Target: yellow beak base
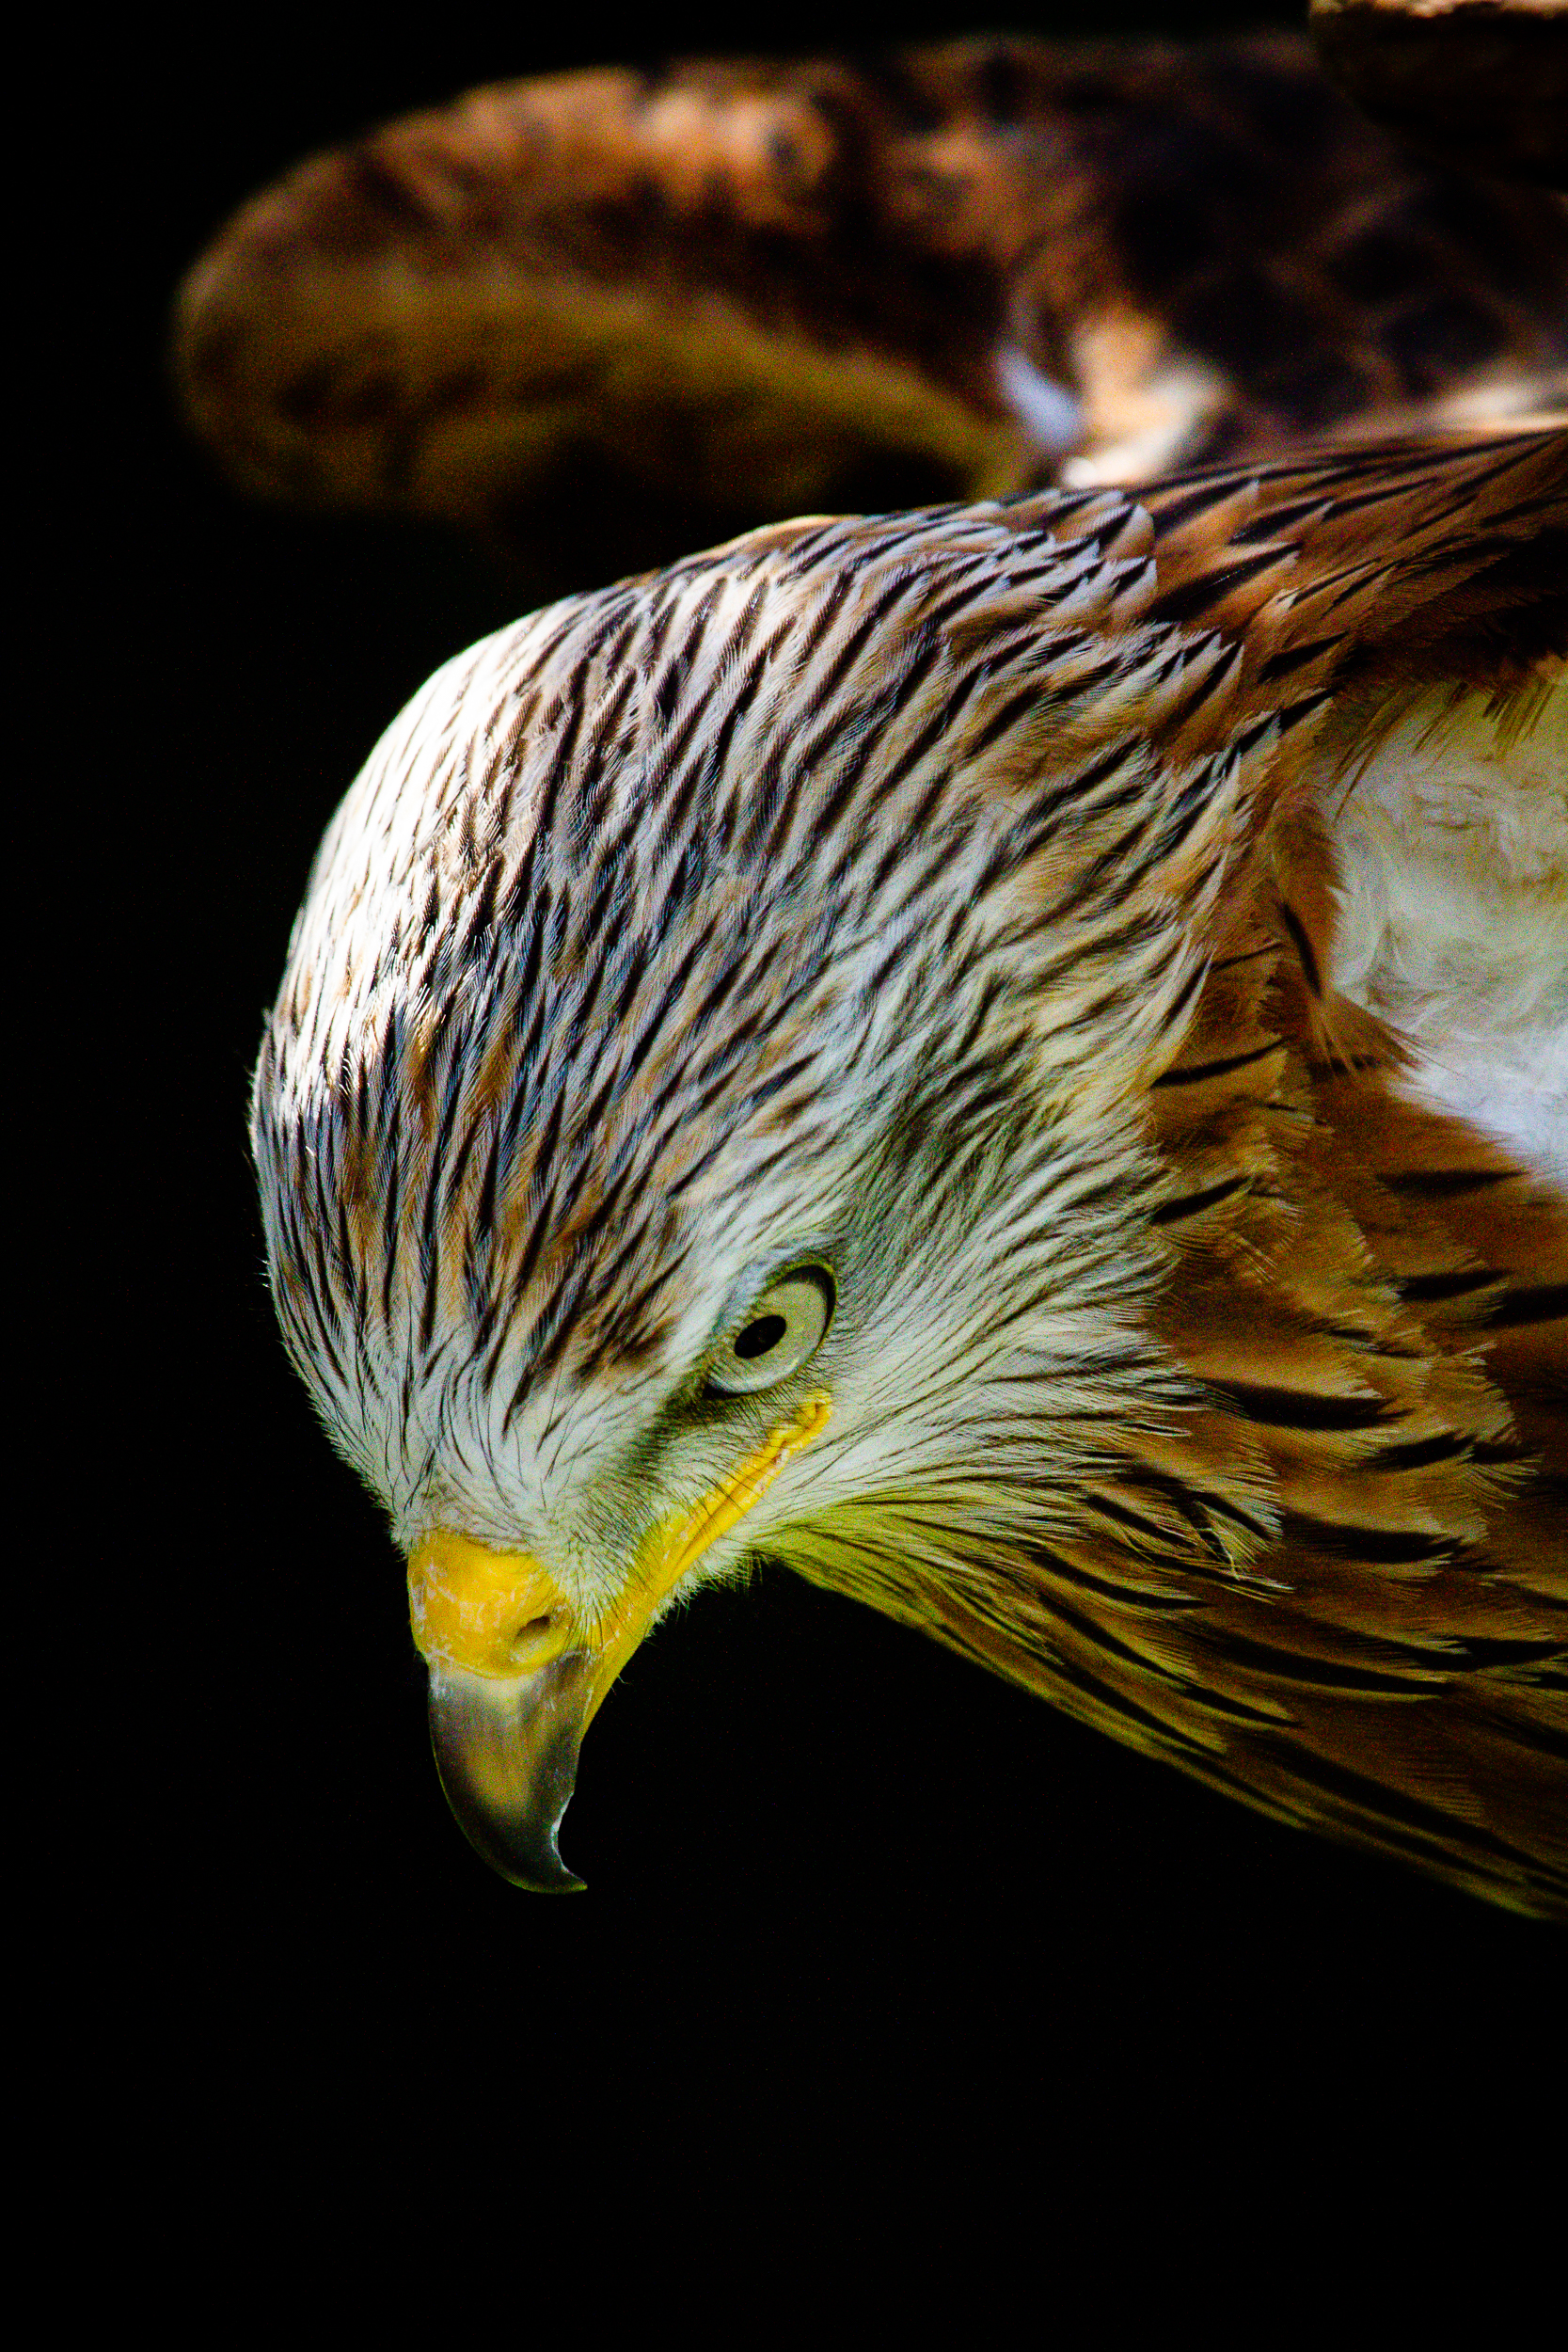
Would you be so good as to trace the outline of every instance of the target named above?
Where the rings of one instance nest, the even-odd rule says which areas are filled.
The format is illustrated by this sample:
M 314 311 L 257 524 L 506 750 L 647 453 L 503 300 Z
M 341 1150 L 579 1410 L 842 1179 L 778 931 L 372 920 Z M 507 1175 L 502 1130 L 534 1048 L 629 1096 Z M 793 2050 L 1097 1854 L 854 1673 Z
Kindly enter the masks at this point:
M 830 1400 L 819 1391 L 688 1513 L 661 1522 L 644 1538 L 619 1600 L 593 1622 L 584 1622 L 546 1569 L 526 1554 L 499 1552 L 464 1535 L 438 1529 L 417 1544 L 407 1562 L 411 1624 L 416 1644 L 431 1669 L 431 1736 L 444 1788 L 470 1842 L 504 1877 L 542 1891 L 580 1886 L 561 1863 L 555 1836 L 572 1789 L 580 1736 L 657 1613 L 700 1555 L 747 1514 L 793 1455 L 817 1438 L 831 1415 Z

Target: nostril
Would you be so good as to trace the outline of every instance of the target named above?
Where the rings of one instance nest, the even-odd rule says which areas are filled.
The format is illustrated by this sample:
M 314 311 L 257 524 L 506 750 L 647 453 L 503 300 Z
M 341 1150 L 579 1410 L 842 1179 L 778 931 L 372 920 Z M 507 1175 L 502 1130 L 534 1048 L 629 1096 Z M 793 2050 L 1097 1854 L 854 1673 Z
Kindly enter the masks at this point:
M 513 1659 L 521 1663 L 531 1658 L 555 1635 L 562 1621 L 562 1612 L 556 1610 L 540 1613 L 523 1623 L 514 1634 L 511 1646 Z

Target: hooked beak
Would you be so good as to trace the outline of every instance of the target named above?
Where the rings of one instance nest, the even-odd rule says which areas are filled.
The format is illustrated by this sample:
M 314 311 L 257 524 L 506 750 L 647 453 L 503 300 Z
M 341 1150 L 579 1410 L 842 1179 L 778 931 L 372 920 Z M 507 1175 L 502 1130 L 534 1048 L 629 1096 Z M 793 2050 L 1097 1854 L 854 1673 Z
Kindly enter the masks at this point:
M 562 1863 L 558 1829 L 573 1790 L 581 1737 L 617 1674 L 696 1559 L 752 1508 L 792 1455 L 821 1433 L 832 1408 L 819 1392 L 689 1512 L 657 1525 L 641 1545 L 625 1588 L 612 1607 L 593 1619 L 582 1618 L 545 1568 L 527 1554 L 500 1552 L 443 1529 L 427 1535 L 411 1552 L 407 1568 L 414 1640 L 430 1666 L 430 1735 L 443 1788 L 465 1834 L 483 1858 L 513 1883 L 539 1892 L 577 1891 L 584 1884 Z
M 560 1823 L 574 1788 L 578 1749 L 587 1716 L 585 1698 L 594 1663 L 589 1652 L 576 1648 L 527 1676 L 499 1679 L 436 1661 L 430 1668 L 429 1716 L 432 1744 L 444 1793 L 471 1845 L 491 1867 L 514 1884 L 537 1892 L 580 1891 L 584 1883 L 563 1866 L 557 1842 Z

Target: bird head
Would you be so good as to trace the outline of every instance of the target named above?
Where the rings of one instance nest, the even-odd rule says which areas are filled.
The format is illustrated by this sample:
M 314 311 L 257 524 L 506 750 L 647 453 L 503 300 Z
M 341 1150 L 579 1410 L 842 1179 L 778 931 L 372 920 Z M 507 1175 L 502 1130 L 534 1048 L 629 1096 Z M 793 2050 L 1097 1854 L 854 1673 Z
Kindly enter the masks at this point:
M 1128 1427 L 1167 1423 L 1186 1393 L 1142 1311 L 1164 1268 L 1148 1212 L 1161 1177 L 1138 1118 L 1150 1075 L 1174 1053 L 1250 768 L 1245 744 L 1178 761 L 1159 750 L 1158 721 L 1226 651 L 1139 618 L 1153 585 L 1147 518 L 1118 497 L 1046 495 L 1023 503 L 775 527 L 658 574 L 544 610 L 440 670 L 379 744 L 324 840 L 256 1074 L 252 1120 L 273 1290 L 287 1343 L 335 1441 L 384 1503 L 404 1557 L 442 1782 L 474 1845 L 519 1884 L 573 1886 L 555 1842 L 584 1727 L 636 1644 L 673 1605 L 762 1555 L 982 1648 L 1011 1551 L 1069 1536 Z

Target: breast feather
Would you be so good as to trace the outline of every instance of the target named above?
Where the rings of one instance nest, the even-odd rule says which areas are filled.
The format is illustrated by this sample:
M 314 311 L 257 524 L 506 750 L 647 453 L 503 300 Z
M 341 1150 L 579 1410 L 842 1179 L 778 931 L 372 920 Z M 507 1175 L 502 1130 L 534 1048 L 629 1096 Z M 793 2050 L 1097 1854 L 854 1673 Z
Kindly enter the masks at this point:
M 1568 674 L 1560 670 L 1505 698 L 1471 687 L 1429 687 L 1372 731 L 1375 748 L 1349 782 L 1326 783 L 1323 796 L 1340 866 L 1341 906 L 1331 975 L 1339 990 L 1387 1021 L 1413 1041 L 1417 1056 L 1405 1084 L 1418 1101 L 1460 1115 L 1510 1145 L 1536 1170 L 1568 1188 Z

